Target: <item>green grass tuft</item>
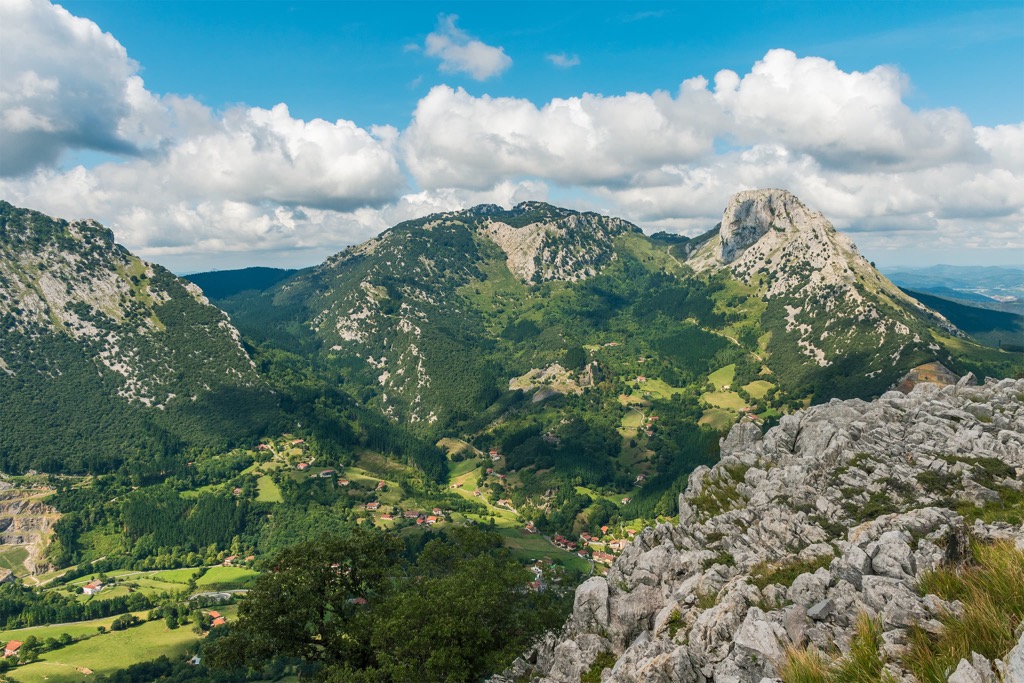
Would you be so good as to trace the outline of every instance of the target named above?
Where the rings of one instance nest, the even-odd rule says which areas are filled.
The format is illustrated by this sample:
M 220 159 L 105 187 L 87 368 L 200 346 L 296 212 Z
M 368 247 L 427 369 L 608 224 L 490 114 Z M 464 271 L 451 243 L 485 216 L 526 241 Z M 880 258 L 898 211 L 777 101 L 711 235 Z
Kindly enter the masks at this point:
M 962 657 L 969 658 L 974 651 L 990 659 L 1003 658 L 1017 642 L 1016 631 L 1024 620 L 1024 552 L 1018 550 L 1012 542 L 1002 541 L 990 544 L 975 543 L 972 547 L 974 564 L 961 568 L 942 567 L 925 573 L 919 581 L 919 591 L 925 594 L 931 593 L 948 600 L 961 600 L 964 607 L 960 616 L 949 613 L 938 616 L 944 631 L 937 637 L 917 627 L 910 629 L 908 649 L 902 663 L 922 682 L 944 681 Z
M 602 652 L 597 657 L 589 669 L 580 675 L 580 683 L 601 683 L 601 674 L 603 670 L 613 667 L 617 661 L 617 657 L 612 652 Z

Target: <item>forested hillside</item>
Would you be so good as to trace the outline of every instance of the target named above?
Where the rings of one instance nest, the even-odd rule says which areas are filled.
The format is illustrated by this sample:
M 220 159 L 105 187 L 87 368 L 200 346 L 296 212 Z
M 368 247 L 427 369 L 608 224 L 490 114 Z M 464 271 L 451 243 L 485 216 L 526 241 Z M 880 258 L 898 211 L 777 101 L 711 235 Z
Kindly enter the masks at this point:
M 0 468 L 11 473 L 33 468 L 59 472 L 109 471 L 130 458 L 148 458 L 186 443 L 223 447 L 263 432 L 277 416 L 277 399 L 269 392 L 225 314 L 208 303 L 194 287 L 159 266 L 143 262 L 115 243 L 111 232 L 93 221 L 68 223 L 0 201 L 0 365 Z

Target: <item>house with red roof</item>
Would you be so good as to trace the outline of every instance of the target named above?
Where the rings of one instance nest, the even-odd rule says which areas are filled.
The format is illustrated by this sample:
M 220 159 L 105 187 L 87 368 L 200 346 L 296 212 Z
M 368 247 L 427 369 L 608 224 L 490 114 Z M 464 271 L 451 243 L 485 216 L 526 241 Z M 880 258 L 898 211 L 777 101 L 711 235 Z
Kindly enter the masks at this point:
M 232 555 L 225 558 L 222 562 L 223 566 L 232 566 L 234 561 L 238 559 L 238 555 Z
M 87 595 L 93 595 L 100 592 L 104 586 L 103 582 L 98 580 L 94 580 L 87 583 L 83 586 L 83 593 Z
M 10 657 L 17 654 L 19 650 L 23 643 L 20 641 L 12 640 L 7 643 L 5 647 L 3 657 Z
M 366 505 L 366 509 L 372 511 L 379 509 L 380 503 L 376 501 L 365 504 Z
M 301 462 L 297 465 L 296 469 L 300 471 L 304 471 L 308 469 L 310 464 L 305 462 Z
M 599 562 L 603 564 L 610 565 L 614 562 L 615 557 L 611 554 L 599 551 L 595 551 L 593 554 L 593 559 L 597 562 Z
M 218 627 L 226 624 L 226 619 L 223 617 L 218 617 L 214 619 L 211 624 L 211 627 Z

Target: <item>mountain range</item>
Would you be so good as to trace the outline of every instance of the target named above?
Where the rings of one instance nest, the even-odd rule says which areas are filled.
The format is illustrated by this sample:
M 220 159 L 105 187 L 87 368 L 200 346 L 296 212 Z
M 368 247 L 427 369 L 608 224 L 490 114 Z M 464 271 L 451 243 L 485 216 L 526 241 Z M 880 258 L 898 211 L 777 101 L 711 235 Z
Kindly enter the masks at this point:
M 21 419 L 7 420 L 0 436 L 0 458 L 6 467 L 62 468 L 52 458 L 71 458 L 79 469 L 92 469 L 141 443 L 233 443 L 251 437 L 286 412 L 266 378 L 273 361 L 290 353 L 310 376 L 429 440 L 453 434 L 523 452 L 519 465 L 544 463 L 596 483 L 638 473 L 678 475 L 667 453 L 685 449 L 663 423 L 654 429 L 623 429 L 625 417 L 635 411 L 647 418 L 671 405 L 665 419 L 722 429 L 746 414 L 768 421 L 800 405 L 881 393 L 913 366 L 936 360 L 961 373 L 1010 374 L 1020 358 L 974 345 L 951 321 L 892 285 L 821 215 L 784 190 L 754 190 L 732 197 L 719 225 L 696 239 L 660 234 L 649 237 L 628 221 L 529 201 L 510 209 L 484 205 L 401 223 L 368 242 L 345 249 L 314 268 L 294 272 L 264 269 L 197 275 L 221 311 L 195 285 L 116 246 L 110 232 L 93 221 L 68 222 L 1 204 L 0 315 L 7 331 L 0 342 L 0 378 L 4 411 Z M 611 466 L 623 436 L 632 436 L 636 468 L 619 473 Z M 71 404 L 88 407 L 89 420 L 54 420 L 54 414 L 77 414 Z

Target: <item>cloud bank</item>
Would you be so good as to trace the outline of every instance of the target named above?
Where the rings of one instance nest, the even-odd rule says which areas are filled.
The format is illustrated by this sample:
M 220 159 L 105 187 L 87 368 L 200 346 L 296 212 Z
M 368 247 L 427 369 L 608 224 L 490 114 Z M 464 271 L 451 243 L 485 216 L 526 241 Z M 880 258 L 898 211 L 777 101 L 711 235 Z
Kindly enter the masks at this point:
M 0 44 L 4 45 L 4 78 L 0 84 L 0 198 L 67 218 L 94 217 L 106 223 L 129 248 L 181 270 L 231 254 L 267 263 L 266 253 L 301 253 L 306 264 L 407 218 L 488 202 L 508 205 L 526 199 L 570 196 L 572 206 L 620 215 L 646 228 L 698 233 L 714 225 L 731 193 L 755 187 L 786 187 L 855 235 L 862 247 L 899 248 L 925 242 L 929 247 L 1023 249 L 1024 237 L 1024 122 L 982 128 L 956 109 L 912 109 L 906 105 L 907 77 L 890 65 L 863 72 L 845 72 L 826 59 L 772 49 L 743 75 L 723 69 L 709 79 L 689 74 L 675 91 L 636 92 L 613 96 L 586 93 L 536 104 L 524 98 L 479 96 L 445 85 L 434 86 L 416 105 L 407 128 L 361 127 L 348 120 L 296 119 L 283 103 L 269 109 L 240 106 L 217 112 L 188 96 L 150 93 L 122 45 L 91 22 L 40 0 L 10 0 L 0 5 Z M 441 60 L 441 69 L 483 79 L 502 72 L 512 61 L 504 52 L 463 34 L 450 15 L 427 37 L 424 52 Z M 90 167 L 61 167 L 68 154 L 84 150 L 108 153 L 112 160 Z

